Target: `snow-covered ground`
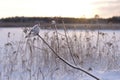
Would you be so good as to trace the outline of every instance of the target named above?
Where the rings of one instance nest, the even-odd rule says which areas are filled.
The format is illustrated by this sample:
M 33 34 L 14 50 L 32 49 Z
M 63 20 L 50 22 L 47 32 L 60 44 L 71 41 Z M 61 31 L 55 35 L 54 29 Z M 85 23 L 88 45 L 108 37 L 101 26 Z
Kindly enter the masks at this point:
M 80 71 L 74 69 L 65 64 L 55 56 L 49 48 L 36 36 L 29 39 L 26 39 L 22 28 L 0 28 L 0 80 L 95 80 L 95 79 L 84 73 Z M 98 36 L 98 32 L 96 31 L 78 31 L 80 30 L 74 31 L 69 31 L 70 43 L 70 51 L 67 46 L 67 44 L 65 40 L 64 31 L 60 30 L 59 42 L 59 48 L 57 41 L 56 36 L 54 31 L 44 30 L 39 32 L 39 34 L 43 36 L 46 41 L 57 51 L 58 51 L 59 55 L 69 62 L 74 65 L 77 65 L 77 67 L 81 67 L 83 68 L 87 71 L 91 73 L 102 80 L 120 80 L 120 35 L 120 31 L 100 31 Z M 75 60 L 75 64 L 70 54 L 69 54 L 71 50 L 72 54 L 73 52 L 73 57 Z

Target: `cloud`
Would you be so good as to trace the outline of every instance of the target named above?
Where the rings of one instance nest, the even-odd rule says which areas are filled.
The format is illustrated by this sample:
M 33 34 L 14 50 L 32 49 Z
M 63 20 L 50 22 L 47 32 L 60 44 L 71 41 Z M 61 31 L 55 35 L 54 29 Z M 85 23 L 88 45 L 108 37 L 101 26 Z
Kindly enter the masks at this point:
M 112 2 L 114 3 L 110 2 L 109 1 L 108 5 L 104 5 L 99 7 L 98 9 L 101 11 L 107 11 L 111 13 L 115 11 L 116 13 L 116 11 L 120 11 L 120 1 L 115 1 L 117 2 Z
M 120 0 L 99 0 L 101 1 L 97 1 L 93 2 L 93 4 L 95 8 L 95 10 L 101 15 L 99 16 L 106 17 L 119 16 L 120 16 L 119 11 L 120 13 Z
M 101 0 L 93 2 L 94 6 L 95 5 L 108 4 L 112 5 L 115 4 L 120 4 L 120 0 Z

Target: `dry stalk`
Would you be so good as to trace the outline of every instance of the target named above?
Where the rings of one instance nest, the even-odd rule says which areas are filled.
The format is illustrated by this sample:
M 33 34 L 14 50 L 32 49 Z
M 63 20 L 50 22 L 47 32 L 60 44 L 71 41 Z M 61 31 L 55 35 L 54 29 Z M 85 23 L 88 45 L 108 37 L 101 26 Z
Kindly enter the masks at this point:
M 71 67 L 77 70 L 79 70 L 87 74 L 97 80 L 101 80 L 92 74 L 81 68 L 75 66 L 71 64 L 67 61 L 59 56 L 49 44 L 38 34 L 37 34 L 40 39 L 46 44 L 57 57 L 66 64 Z
M 68 39 L 67 33 L 65 32 L 67 32 L 66 29 L 65 24 L 64 26 L 64 21 L 62 21 L 64 29 L 65 36 L 68 47 L 70 54 L 75 65 L 77 65 L 74 59 L 70 46 Z

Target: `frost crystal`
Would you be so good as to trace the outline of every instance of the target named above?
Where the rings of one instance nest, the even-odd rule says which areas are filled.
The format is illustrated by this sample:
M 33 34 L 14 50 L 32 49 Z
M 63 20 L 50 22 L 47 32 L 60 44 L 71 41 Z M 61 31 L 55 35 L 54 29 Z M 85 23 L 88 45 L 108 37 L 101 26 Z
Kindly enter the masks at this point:
M 31 29 L 26 37 L 27 39 L 27 37 L 36 36 L 38 33 L 39 35 L 40 28 L 40 24 L 35 24 L 37 25 L 34 25 L 32 29 Z

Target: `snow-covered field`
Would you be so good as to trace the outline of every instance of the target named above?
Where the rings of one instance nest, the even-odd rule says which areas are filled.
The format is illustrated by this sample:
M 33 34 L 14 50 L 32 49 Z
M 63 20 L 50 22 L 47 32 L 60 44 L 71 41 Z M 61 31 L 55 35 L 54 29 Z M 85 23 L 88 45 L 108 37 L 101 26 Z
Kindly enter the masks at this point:
M 23 28 L 0 28 L 0 80 L 95 80 L 95 79 L 88 75 L 80 71 L 74 69 L 70 67 L 64 63 L 54 55 L 52 51 L 44 44 L 40 38 L 36 36 L 28 38 L 25 38 L 26 34 Z M 57 32 L 53 30 L 41 30 L 39 34 L 43 37 L 54 50 L 63 58 L 73 65 L 75 65 L 78 67 L 83 68 L 87 71 L 91 73 L 102 80 L 120 80 L 120 32 L 119 30 L 115 31 L 109 30 L 104 31 L 100 31 L 78 30 L 70 30 L 66 33 L 67 37 L 65 36 L 65 32 L 62 30 L 58 30 Z

